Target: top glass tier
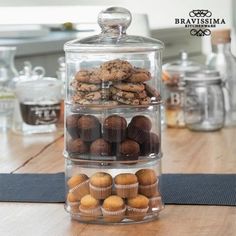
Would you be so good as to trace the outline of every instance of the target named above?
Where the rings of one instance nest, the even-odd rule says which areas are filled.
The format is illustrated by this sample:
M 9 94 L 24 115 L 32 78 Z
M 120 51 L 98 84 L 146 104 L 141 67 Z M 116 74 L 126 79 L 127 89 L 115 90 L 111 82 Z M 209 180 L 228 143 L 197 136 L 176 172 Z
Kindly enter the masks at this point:
M 71 41 L 65 44 L 67 77 L 65 106 L 66 114 L 65 134 L 66 138 L 65 149 L 65 156 L 69 158 L 78 158 L 88 160 L 124 161 L 145 160 L 147 156 L 160 157 L 160 127 L 161 79 L 162 51 L 164 47 L 163 43 L 159 40 L 137 36 L 131 36 L 126 34 L 126 30 L 131 22 L 131 15 L 129 11 L 123 8 L 113 7 L 101 12 L 98 17 L 98 23 L 102 30 L 100 34 L 82 39 Z M 144 149 L 144 144 L 148 147 L 146 151 L 142 151 Z M 127 146 L 129 150 L 127 154 Z

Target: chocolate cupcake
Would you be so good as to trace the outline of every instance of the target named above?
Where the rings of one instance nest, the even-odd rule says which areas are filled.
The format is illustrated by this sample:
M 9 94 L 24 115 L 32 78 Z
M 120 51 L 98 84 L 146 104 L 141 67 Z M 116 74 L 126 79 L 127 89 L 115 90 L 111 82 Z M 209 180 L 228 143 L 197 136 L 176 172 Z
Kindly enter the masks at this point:
M 147 139 L 148 139 L 150 131 L 152 127 L 152 125 L 151 121 L 148 117 L 140 115 L 133 117 L 131 121 L 128 126 L 128 138 L 129 138 L 141 144 Z
M 122 161 L 126 161 L 137 160 L 140 153 L 140 147 L 138 143 L 130 139 L 127 139 L 118 145 L 117 152 L 117 159 Z
M 88 153 L 89 149 L 88 144 L 85 143 L 82 139 L 78 138 L 79 139 L 74 139 L 74 140 L 72 139 L 67 141 L 66 146 L 66 150 L 70 153 L 74 153 L 83 154 Z
M 66 118 L 66 127 L 67 131 L 70 135 L 72 139 L 76 139 L 79 138 L 78 123 L 78 119 L 82 116 L 77 114 L 71 114 L 73 115 L 68 115 Z
M 106 156 L 110 156 L 112 153 L 111 144 L 104 140 L 104 139 L 101 138 L 96 140 L 91 144 L 90 149 L 90 153 L 94 155 Z
M 147 155 L 152 153 L 157 154 L 159 153 L 159 149 L 160 145 L 159 138 L 157 134 L 151 132 L 148 137 L 140 146 L 141 155 Z
M 89 115 L 84 115 L 78 119 L 78 128 L 80 137 L 83 141 L 87 142 L 91 142 L 101 137 L 101 125 L 99 121 L 95 116 Z
M 126 119 L 120 116 L 116 115 L 111 115 L 104 120 L 103 127 L 103 138 L 108 141 L 111 142 L 116 142 L 114 143 L 120 142 L 124 140 L 126 136 L 126 132 L 127 124 Z

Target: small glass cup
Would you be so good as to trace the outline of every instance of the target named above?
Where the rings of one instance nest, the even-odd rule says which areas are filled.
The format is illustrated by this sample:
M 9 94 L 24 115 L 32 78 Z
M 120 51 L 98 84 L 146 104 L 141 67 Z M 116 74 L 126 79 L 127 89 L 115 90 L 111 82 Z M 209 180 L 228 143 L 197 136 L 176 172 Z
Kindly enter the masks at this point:
M 61 92 L 62 82 L 54 78 L 49 77 L 46 77 L 35 80 L 24 81 L 17 84 L 15 88 L 15 92 L 17 99 L 15 106 L 15 113 L 13 125 L 13 131 L 17 133 L 25 134 L 42 133 L 52 132 L 56 130 L 56 124 L 58 121 L 60 116 L 61 98 L 62 100 Z

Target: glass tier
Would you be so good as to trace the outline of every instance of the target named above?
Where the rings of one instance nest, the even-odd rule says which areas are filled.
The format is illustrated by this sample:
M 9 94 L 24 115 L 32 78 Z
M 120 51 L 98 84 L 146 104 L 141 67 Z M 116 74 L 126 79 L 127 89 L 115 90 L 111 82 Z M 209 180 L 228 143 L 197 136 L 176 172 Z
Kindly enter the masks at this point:
M 92 165 L 90 163 L 79 160 L 66 160 L 66 201 L 65 208 L 70 214 L 73 219 L 83 222 L 90 223 L 110 224 L 135 223 L 153 220 L 157 218 L 160 212 L 164 207 L 159 189 L 159 181 L 161 174 L 161 163 L 159 159 L 151 162 L 141 163 L 137 163 L 134 165 L 121 165 L 118 167 L 112 164 L 106 165 Z

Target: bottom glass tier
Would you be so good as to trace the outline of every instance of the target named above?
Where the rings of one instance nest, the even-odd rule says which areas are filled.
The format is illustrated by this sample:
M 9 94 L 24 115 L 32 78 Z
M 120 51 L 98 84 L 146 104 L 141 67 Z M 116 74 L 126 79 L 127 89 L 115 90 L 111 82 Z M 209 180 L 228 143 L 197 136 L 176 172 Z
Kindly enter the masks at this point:
M 159 213 L 164 207 L 159 189 L 159 182 L 161 174 L 161 159 L 144 162 L 138 162 L 135 164 L 119 164 L 121 165 L 103 162 L 97 163 L 86 162 L 83 160 L 72 160 L 66 159 L 66 202 L 65 207 L 66 211 L 70 213 L 72 219 L 87 223 L 108 224 L 116 224 L 137 223 L 156 219 L 159 215 Z

